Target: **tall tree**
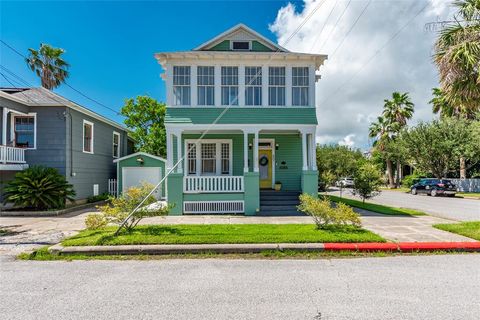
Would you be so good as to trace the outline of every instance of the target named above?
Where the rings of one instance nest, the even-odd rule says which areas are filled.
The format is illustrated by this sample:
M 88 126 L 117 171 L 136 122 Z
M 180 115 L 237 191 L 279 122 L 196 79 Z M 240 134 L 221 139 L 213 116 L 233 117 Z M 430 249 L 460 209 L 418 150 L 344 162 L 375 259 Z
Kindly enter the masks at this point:
M 396 184 L 398 187 L 400 180 L 401 159 L 400 155 L 393 152 L 395 149 L 391 148 L 392 144 L 396 137 L 406 125 L 408 120 L 412 118 L 414 110 L 414 105 L 407 93 L 392 92 L 392 99 L 384 99 L 384 108 L 381 116 L 377 118 L 377 122 L 372 123 L 369 130 L 369 136 L 377 139 L 375 145 L 378 150 L 383 153 L 386 160 L 387 173 L 389 182 L 389 187 L 393 187 L 395 183 L 393 175 L 393 160 L 396 160 L 397 166 L 397 175 Z
M 135 99 L 132 98 L 127 100 L 121 110 L 121 114 L 125 116 L 126 118 L 124 122 L 131 131 L 130 135 L 135 141 L 135 147 L 136 151 L 141 151 L 162 157 L 166 157 L 166 133 L 164 123 L 166 107 L 165 104 L 161 103 L 150 97 L 146 96 L 139 96 Z
M 41 80 L 41 86 L 47 89 L 51 90 L 57 87 L 64 82 L 69 75 L 68 69 L 69 65 L 62 57 L 65 51 L 60 48 L 55 48 L 47 44 L 40 44 L 39 50 L 31 49 L 33 48 L 28 49 L 30 53 L 26 60 L 26 62 L 33 72 L 34 71 Z
M 438 68 L 439 72 L 441 89 L 445 100 L 450 106 L 454 106 L 460 111 L 462 115 L 468 118 L 476 114 L 480 109 L 480 0 L 457 0 L 452 3 L 456 7 L 457 12 L 454 16 L 453 22 L 448 23 L 439 33 L 435 46 L 434 61 Z

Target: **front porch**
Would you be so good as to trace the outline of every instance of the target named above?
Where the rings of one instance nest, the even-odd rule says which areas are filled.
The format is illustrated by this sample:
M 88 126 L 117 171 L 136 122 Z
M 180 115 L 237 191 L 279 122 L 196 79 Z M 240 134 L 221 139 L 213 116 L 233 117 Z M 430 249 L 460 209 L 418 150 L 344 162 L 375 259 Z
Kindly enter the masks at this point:
M 228 129 L 194 129 L 192 125 L 187 128 L 167 128 L 167 171 L 172 170 L 167 183 L 168 201 L 176 204 L 171 214 L 177 215 L 186 214 L 234 214 L 259 215 L 264 207 L 261 202 L 260 190 L 274 190 L 275 182 L 281 182 L 282 191 L 298 194 L 302 192 L 317 193 L 317 174 L 315 150 L 315 126 L 309 126 L 290 128 L 286 125 L 272 127 L 270 124 L 268 129 L 244 128 L 234 128 L 240 125 L 230 125 Z M 290 205 L 289 210 L 295 210 L 295 205 Z
M 5 104 L 4 106 L 6 100 L 0 97 L 0 138 L 1 142 L 0 147 L 0 171 L 17 171 L 22 170 L 28 167 L 25 157 L 25 150 L 30 147 L 34 147 L 34 145 L 29 145 L 28 142 L 34 139 L 34 122 L 28 122 L 35 117 L 30 116 L 26 107 L 17 103 L 9 102 L 10 109 Z M 17 135 L 21 138 L 16 139 Z

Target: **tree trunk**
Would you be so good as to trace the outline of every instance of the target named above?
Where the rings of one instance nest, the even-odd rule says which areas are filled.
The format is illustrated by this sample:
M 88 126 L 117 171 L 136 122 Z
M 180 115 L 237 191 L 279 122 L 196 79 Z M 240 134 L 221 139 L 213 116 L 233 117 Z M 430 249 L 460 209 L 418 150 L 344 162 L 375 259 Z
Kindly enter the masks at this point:
M 460 157 L 460 179 L 466 179 L 466 162 L 464 157 Z
M 391 160 L 387 160 L 386 163 L 387 169 L 388 183 L 388 187 L 390 188 L 394 188 L 394 184 L 393 169 L 393 164 Z
M 398 188 L 400 187 L 401 173 L 401 163 L 402 162 L 398 161 L 396 163 L 396 188 Z

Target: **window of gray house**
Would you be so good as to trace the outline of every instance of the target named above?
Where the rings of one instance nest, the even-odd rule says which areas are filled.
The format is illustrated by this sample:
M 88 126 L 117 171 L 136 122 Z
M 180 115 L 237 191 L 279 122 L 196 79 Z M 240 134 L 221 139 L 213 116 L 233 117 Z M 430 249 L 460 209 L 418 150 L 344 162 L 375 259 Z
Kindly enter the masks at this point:
M 173 105 L 190 105 L 190 66 L 173 66 L 173 99 L 174 97 Z
M 93 149 L 94 137 L 93 133 L 94 133 L 93 123 L 86 120 L 83 120 L 83 152 L 88 153 L 93 153 Z
M 232 105 L 238 105 L 238 67 L 221 67 L 221 101 L 223 106 Z
M 262 67 L 245 67 L 245 104 L 248 106 L 257 106 L 262 105 Z
M 197 93 L 198 105 L 202 105 L 213 106 L 214 104 L 214 66 L 198 66 L 197 69 Z
M 36 146 L 35 116 L 13 116 L 13 130 L 14 132 L 13 137 L 15 146 L 25 148 L 35 148 Z
M 113 132 L 113 148 L 112 153 L 113 151 L 113 157 L 115 158 L 119 158 L 120 156 L 120 133 L 116 132 Z
M 285 67 L 269 67 L 269 106 L 285 106 Z
M 292 105 L 297 106 L 309 106 L 309 71 L 308 67 L 292 67 Z

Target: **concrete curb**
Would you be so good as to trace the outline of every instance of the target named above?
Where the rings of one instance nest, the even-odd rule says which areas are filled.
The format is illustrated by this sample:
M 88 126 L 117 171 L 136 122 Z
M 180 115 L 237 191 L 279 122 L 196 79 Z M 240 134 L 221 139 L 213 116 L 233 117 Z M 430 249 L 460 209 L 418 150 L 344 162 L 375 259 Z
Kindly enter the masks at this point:
M 54 245 L 48 249 L 51 254 L 70 255 L 76 254 L 89 255 L 154 255 L 177 254 L 214 253 L 222 254 L 233 253 L 258 253 L 269 250 L 278 250 L 311 251 L 315 252 L 328 251 L 383 252 L 402 252 L 435 251 L 480 252 L 480 242 L 403 242 L 401 243 L 288 243 L 270 244 L 266 243 L 258 244 L 200 244 L 156 245 L 129 245 L 107 246 L 71 246 L 65 247 L 60 244 Z

